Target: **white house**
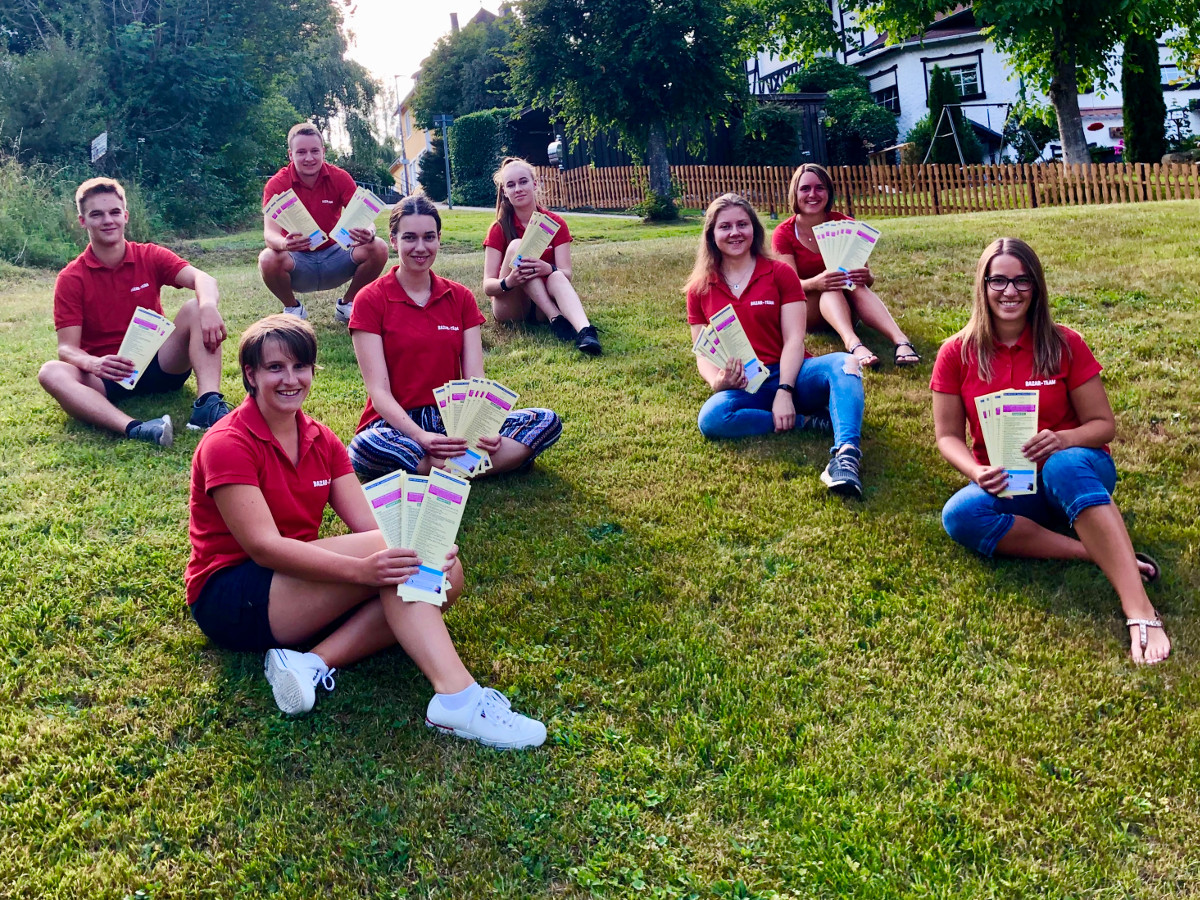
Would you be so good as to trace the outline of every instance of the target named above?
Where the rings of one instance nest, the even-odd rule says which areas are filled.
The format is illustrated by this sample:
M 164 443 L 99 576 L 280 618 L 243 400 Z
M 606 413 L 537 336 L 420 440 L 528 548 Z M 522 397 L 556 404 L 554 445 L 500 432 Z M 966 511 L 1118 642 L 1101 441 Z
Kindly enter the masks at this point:
M 832 10 L 839 30 L 844 36 L 844 49 L 836 54 L 839 60 L 855 67 L 867 77 L 873 98 L 896 115 L 900 140 L 928 111 L 929 74 L 936 65 L 950 72 L 962 95 L 963 113 L 972 122 L 992 161 L 998 158 L 1007 110 L 1021 96 L 1022 78 L 1012 70 L 1008 57 L 996 50 L 982 34 L 969 6 L 961 5 L 949 14 L 941 15 L 924 33 L 888 46 L 885 35 L 856 27 L 855 16 L 835 3 Z M 1120 51 L 1118 47 L 1110 66 L 1114 85 L 1099 92 L 1092 90 L 1080 95 L 1080 111 L 1088 141 L 1098 147 L 1114 147 L 1122 140 L 1122 98 L 1119 85 Z M 1160 47 L 1163 86 L 1168 112 L 1168 135 L 1186 119 L 1193 134 L 1200 131 L 1200 82 L 1185 82 L 1165 45 Z M 778 89 L 784 78 L 798 67 L 796 63 L 762 55 L 750 65 L 751 92 L 764 93 Z M 1029 99 L 1046 104 L 1046 99 L 1032 87 L 1028 92 Z

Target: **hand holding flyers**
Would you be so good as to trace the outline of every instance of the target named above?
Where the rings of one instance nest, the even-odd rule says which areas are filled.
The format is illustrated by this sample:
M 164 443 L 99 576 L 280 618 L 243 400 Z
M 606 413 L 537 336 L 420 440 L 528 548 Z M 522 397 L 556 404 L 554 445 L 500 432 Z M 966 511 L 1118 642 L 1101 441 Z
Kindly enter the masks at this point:
M 135 310 L 117 354 L 133 362 L 134 368 L 133 373 L 116 383 L 129 390 L 134 388 L 147 367 L 154 358 L 165 341 L 175 329 L 173 322 L 160 314 L 139 306 Z
M 349 204 L 345 208 L 335 227 L 331 236 L 343 249 L 350 250 L 355 242 L 349 232 L 355 229 L 371 227 L 384 207 L 383 202 L 370 191 L 358 186 Z
M 867 224 L 850 219 L 824 223 L 813 227 L 813 234 L 823 261 L 828 269 L 846 272 L 865 267 L 880 235 L 878 230 Z
M 512 269 L 517 269 L 524 259 L 538 259 L 547 248 L 561 226 L 548 216 L 539 212 L 534 212 L 527 225 L 515 256 L 511 264 Z
M 997 495 L 1004 497 L 1037 493 L 1037 466 L 1027 458 L 1023 448 L 1038 432 L 1039 391 L 1009 390 L 978 396 L 975 401 L 985 445 L 991 464 L 1005 469 L 1009 477 L 1007 487 Z
M 721 369 L 727 369 L 732 359 L 740 359 L 748 382 L 745 391 L 754 394 L 769 376 L 766 366 L 759 361 L 737 317 L 732 304 L 728 304 L 711 317 L 710 324 L 703 327 L 693 346 L 693 353 Z
M 318 225 L 293 190 L 293 188 L 283 193 L 276 195 L 268 202 L 263 211 L 265 216 L 280 227 L 286 234 L 302 234 L 308 238 L 310 249 L 314 249 L 323 243 L 329 237 Z
M 484 473 L 492 468 L 490 455 L 481 445 L 488 438 L 497 435 L 509 413 L 515 408 L 519 395 L 497 382 L 481 378 L 474 378 L 467 380 L 454 380 L 432 391 L 448 436 L 467 440 L 468 450 L 458 457 L 446 460 L 447 466 L 468 478 Z

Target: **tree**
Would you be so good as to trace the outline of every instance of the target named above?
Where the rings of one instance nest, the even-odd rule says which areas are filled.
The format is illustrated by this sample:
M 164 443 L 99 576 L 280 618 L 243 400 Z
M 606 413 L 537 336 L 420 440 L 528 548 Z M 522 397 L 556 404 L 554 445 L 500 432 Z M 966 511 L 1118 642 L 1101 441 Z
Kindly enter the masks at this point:
M 1157 40 L 1152 36 L 1147 36 L 1134 32 L 1126 38 L 1123 51 L 1121 83 L 1123 98 L 1124 149 L 1122 156 L 1123 162 L 1159 162 L 1166 151 L 1166 105 L 1162 88 Z
M 950 75 L 945 69 L 935 66 L 930 74 L 928 107 L 929 137 L 932 144 L 929 161 L 936 164 L 980 163 L 983 157 L 983 148 L 960 109 L 952 106 L 948 109 L 946 105 L 960 103 L 961 97 Z
M 997 48 L 1008 54 L 1016 72 L 1048 95 L 1057 115 L 1065 162 L 1089 164 L 1090 158 L 1078 105 L 1080 78 L 1086 84 L 1106 85 L 1111 81 L 1108 67 L 1111 53 L 1133 30 L 1164 32 L 1176 25 L 1191 35 L 1200 20 L 1200 0 L 1058 0 L 1036 3 L 1025 0 L 974 0 L 971 6 L 976 19 Z M 888 34 L 893 43 L 923 31 L 939 14 L 951 12 L 960 5 L 954 0 L 850 0 L 863 17 L 864 22 Z M 814 0 L 792 0 L 805 5 Z
M 493 20 L 473 21 L 457 32 L 440 38 L 430 55 L 423 63 L 410 102 L 416 125 L 427 130 L 433 128 L 433 116 L 440 114 L 459 116 L 508 105 L 509 93 L 508 63 L 504 56 L 512 41 L 512 20 L 510 16 L 502 16 Z
M 836 165 L 857 165 L 867 163 L 870 152 L 894 144 L 898 131 L 895 117 L 891 112 L 875 103 L 869 92 L 867 79 L 853 67 L 840 63 L 829 57 L 818 57 L 788 78 L 783 87 L 784 92 L 826 92 L 825 114 L 826 141 L 830 162 Z
M 622 147 L 649 164 L 649 192 L 668 218 L 674 212 L 667 149 L 668 138 L 693 137 L 703 125 L 724 120 L 747 91 L 743 49 L 744 8 L 734 0 L 524 0 L 520 7 L 522 22 L 513 39 L 512 70 L 513 86 L 537 106 L 551 111 L 574 141 L 612 132 Z

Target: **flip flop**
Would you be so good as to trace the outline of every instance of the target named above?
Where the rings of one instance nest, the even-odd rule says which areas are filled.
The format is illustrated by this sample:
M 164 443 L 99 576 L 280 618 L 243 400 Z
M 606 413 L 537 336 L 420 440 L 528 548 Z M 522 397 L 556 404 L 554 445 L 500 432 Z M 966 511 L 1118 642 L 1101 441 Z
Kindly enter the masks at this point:
M 873 369 L 879 365 L 879 359 L 875 354 L 860 341 L 856 343 L 847 350 L 861 366 Z M 858 349 L 862 349 L 868 355 L 865 357 L 861 357 L 855 354 Z
M 1150 577 L 1142 576 L 1143 581 L 1147 584 L 1152 584 L 1160 580 L 1162 570 L 1160 565 L 1153 557 L 1146 553 L 1142 552 L 1135 552 L 1135 556 L 1138 561 L 1152 566 L 1154 570 L 1154 574 Z
M 922 358 L 913 345 L 907 341 L 902 341 L 894 344 L 894 366 L 901 367 L 914 366 L 919 364 Z M 900 350 L 901 347 L 909 347 L 909 352 L 903 354 Z

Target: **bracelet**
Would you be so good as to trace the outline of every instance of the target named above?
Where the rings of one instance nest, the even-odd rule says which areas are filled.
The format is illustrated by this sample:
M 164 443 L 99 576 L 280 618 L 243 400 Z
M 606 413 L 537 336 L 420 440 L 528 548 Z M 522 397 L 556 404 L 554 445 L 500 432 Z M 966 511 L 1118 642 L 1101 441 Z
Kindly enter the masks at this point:
M 511 290 L 511 286 L 507 285 L 506 278 L 502 278 L 500 281 L 500 287 L 503 292 L 507 292 Z
M 555 264 L 551 263 L 551 274 L 552 274 L 558 271 L 558 267 Z
M 795 386 L 790 384 L 786 384 L 780 383 L 777 388 L 777 392 L 779 391 L 783 391 L 794 397 L 795 395 Z

